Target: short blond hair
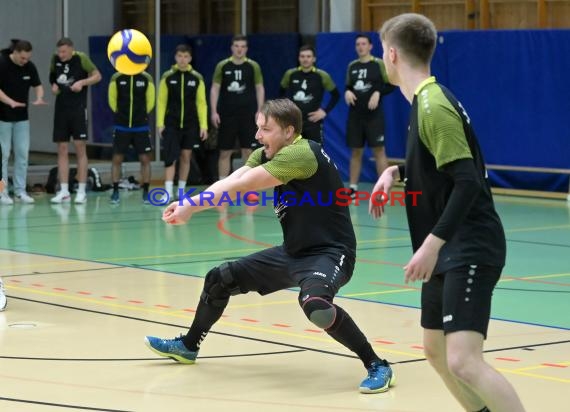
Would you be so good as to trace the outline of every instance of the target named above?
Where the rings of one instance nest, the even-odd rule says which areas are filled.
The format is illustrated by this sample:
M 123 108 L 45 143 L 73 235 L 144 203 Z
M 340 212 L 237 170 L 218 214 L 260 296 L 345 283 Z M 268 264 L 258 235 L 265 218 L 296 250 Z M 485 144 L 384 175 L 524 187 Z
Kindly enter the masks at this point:
M 260 110 L 260 113 L 264 115 L 267 121 L 271 116 L 277 124 L 283 129 L 287 128 L 288 126 L 292 126 L 294 130 L 294 135 L 296 136 L 300 134 L 302 129 L 302 114 L 299 108 L 290 99 L 277 99 L 265 101 Z
M 429 65 L 436 47 L 437 31 L 434 24 L 430 19 L 423 15 L 414 13 L 406 13 L 394 17 L 386 21 L 382 26 L 379 32 L 382 41 L 399 49 L 412 65 Z

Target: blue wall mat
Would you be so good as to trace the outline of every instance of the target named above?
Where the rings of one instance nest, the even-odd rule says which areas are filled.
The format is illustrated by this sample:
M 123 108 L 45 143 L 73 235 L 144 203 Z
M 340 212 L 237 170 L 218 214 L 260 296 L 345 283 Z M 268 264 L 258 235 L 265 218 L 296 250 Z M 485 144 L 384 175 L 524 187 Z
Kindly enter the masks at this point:
M 471 117 L 487 162 L 491 164 L 561 168 L 570 168 L 570 132 L 564 121 L 570 112 L 570 82 L 567 78 L 570 61 L 570 30 L 530 30 L 526 31 L 457 31 L 441 32 L 431 70 L 439 81 L 453 91 Z M 264 76 L 267 98 L 278 97 L 279 83 L 285 70 L 296 65 L 301 36 L 295 33 L 279 35 L 250 35 L 248 56 L 260 63 Z M 193 66 L 203 74 L 209 90 L 215 63 L 230 55 L 231 36 L 221 35 L 201 36 L 163 36 L 161 62 L 163 71 L 173 63 L 173 51 L 177 43 L 189 43 L 193 48 Z M 347 64 L 356 58 L 354 47 L 356 33 L 323 33 L 316 36 L 317 66 L 329 72 L 343 97 Z M 111 114 L 107 106 L 107 84 L 113 70 L 106 58 L 107 36 L 89 38 L 90 54 L 105 80 L 92 88 L 94 142 L 111 142 Z M 386 148 L 389 157 L 404 158 L 409 105 L 398 90 L 385 97 L 383 102 L 386 118 Z M 338 166 L 343 178 L 347 180 L 349 152 L 345 144 L 347 108 L 342 97 L 339 103 L 325 121 L 325 147 Z M 566 192 L 568 188 L 569 177 L 544 174 L 489 171 L 492 185 L 503 187 Z M 375 181 L 376 175 L 370 152 L 366 150 L 361 181 Z M 373 55 L 382 56 L 378 33 L 369 33 L 373 40 Z

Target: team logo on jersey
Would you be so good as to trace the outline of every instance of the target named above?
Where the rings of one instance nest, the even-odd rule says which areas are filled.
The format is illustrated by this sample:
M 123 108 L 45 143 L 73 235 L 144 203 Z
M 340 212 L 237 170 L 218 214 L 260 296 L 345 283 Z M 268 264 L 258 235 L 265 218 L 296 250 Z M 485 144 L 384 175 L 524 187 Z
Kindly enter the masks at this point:
M 74 79 L 75 78 L 71 77 L 68 78 L 66 74 L 62 73 L 63 74 L 60 74 L 56 81 L 57 83 L 58 84 L 64 86 L 69 86 L 74 83 Z
M 245 84 L 240 86 L 239 82 L 235 81 L 234 81 L 227 87 L 227 91 L 229 92 L 238 93 L 240 94 L 244 92 L 246 87 Z
M 358 80 L 353 87 L 354 89 L 355 90 L 361 92 L 366 92 L 371 89 L 372 85 L 369 83 L 365 83 L 364 81 L 360 80 Z
M 307 95 L 306 95 L 304 91 L 300 90 L 293 96 L 293 100 L 297 102 L 306 103 L 308 103 L 312 101 L 314 97 L 311 94 Z
M 195 87 L 196 85 L 196 81 L 194 80 L 190 80 L 187 82 L 187 86 L 190 86 Z
M 138 87 L 143 87 L 145 86 L 145 82 L 140 80 L 138 80 L 137 82 L 136 80 L 135 86 Z

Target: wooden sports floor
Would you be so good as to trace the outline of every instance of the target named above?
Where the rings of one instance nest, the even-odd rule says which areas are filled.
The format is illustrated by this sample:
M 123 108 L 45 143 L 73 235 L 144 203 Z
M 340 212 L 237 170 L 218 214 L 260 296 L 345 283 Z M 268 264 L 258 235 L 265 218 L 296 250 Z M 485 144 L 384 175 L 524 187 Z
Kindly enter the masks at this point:
M 186 330 L 192 320 L 206 271 L 215 265 L 282 242 L 281 230 L 270 206 L 249 210 L 241 206 L 222 211 L 212 210 L 195 216 L 188 226 L 170 228 L 160 221 L 161 208 L 141 204 L 139 192 L 123 192 L 121 205 L 110 206 L 107 193 L 89 194 L 87 205 L 50 205 L 48 195 L 37 196 L 35 205 L 0 206 L 0 271 L 8 297 L 8 309 L 0 314 L 0 411 L 58 411 L 71 410 L 110 411 L 365 411 L 420 412 L 461 410 L 424 358 L 421 339 L 418 284 L 404 285 L 402 267 L 412 255 L 403 207 L 391 207 L 386 217 L 376 223 L 367 215 L 367 205 L 350 206 L 358 241 L 358 261 L 352 281 L 342 289 L 336 301 L 351 314 L 380 354 L 392 361 L 398 384 L 385 394 L 363 395 L 356 389 L 366 373 L 359 360 L 307 321 L 297 303 L 297 291 L 287 290 L 261 298 L 255 294 L 235 297 L 202 346 L 196 365 L 181 365 L 154 355 L 143 344 L 145 334 L 171 338 Z M 528 411 L 569 411 L 570 373 L 570 205 L 564 201 L 496 196 L 497 205 L 505 226 L 508 240 L 508 263 L 496 291 L 485 357 L 513 383 Z

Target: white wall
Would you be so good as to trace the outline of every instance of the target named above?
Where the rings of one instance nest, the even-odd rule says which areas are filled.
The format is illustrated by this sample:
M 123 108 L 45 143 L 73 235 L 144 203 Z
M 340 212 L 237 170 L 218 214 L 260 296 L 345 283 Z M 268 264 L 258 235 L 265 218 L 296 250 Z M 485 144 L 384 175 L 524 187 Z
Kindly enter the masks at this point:
M 356 5 L 355 0 L 330 0 L 330 32 L 350 32 L 355 30 L 355 13 Z
M 45 107 L 30 107 L 31 139 L 31 151 L 56 152 L 56 146 L 52 141 L 54 100 L 48 83 L 49 65 L 51 57 L 55 50 L 55 44 L 63 34 L 63 26 L 62 11 L 63 0 L 0 0 L 0 48 L 6 48 L 11 38 L 20 38 L 30 41 L 33 47 L 32 60 L 37 67 L 46 95 L 49 106 Z M 99 35 L 112 34 L 114 26 L 115 0 L 68 0 L 69 8 L 69 36 L 74 42 L 77 50 L 88 52 L 88 37 L 92 35 Z

